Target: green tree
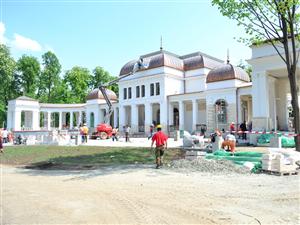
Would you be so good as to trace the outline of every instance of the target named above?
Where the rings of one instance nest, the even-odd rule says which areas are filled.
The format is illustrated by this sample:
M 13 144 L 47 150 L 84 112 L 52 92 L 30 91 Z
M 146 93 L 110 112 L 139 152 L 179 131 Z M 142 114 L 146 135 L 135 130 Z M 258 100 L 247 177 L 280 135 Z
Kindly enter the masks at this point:
M 249 64 L 244 62 L 241 60 L 240 60 L 239 64 L 236 66 L 239 67 L 246 71 L 249 76 L 251 82 L 252 80 L 252 68 Z
M 60 84 L 61 80 L 60 78 L 61 66 L 58 59 L 55 54 L 49 51 L 42 55 L 43 64 L 44 68 L 40 75 L 39 80 L 39 87 L 37 97 L 42 101 L 48 102 L 49 103 L 53 103 L 56 96 L 54 96 L 56 89 Z
M 74 102 L 73 98 L 74 94 L 70 89 L 64 80 L 63 80 L 56 86 L 55 91 L 55 93 L 53 95 L 53 102 L 58 103 L 63 103 L 67 104 L 70 103 L 74 103 Z
M 88 69 L 76 66 L 71 69 L 72 70 L 67 71 L 64 77 L 64 82 L 68 88 L 72 91 L 72 97 L 71 102 L 74 103 L 81 103 L 86 101 L 86 97 L 88 93 L 89 89 L 89 86 L 91 78 L 92 77 Z
M 258 44 L 262 42 L 266 42 L 272 45 L 275 50 L 286 66 L 290 86 L 290 90 L 292 99 L 291 103 L 292 103 L 294 122 L 295 133 L 298 134 L 295 138 L 297 152 L 300 151 L 300 119 L 299 112 L 298 91 L 296 73 L 297 65 L 299 56 L 299 52 L 300 34 L 299 36 L 300 13 L 299 8 L 300 0 L 212 0 L 213 5 L 217 5 L 220 11 L 224 16 L 237 21 L 239 25 L 245 28 L 245 30 L 249 37 L 240 40 L 253 44 Z
M 7 46 L 0 44 L 0 78 L 1 82 L 0 95 L 0 127 L 2 127 L 2 125 L 6 120 L 6 116 L 7 106 L 8 100 L 9 100 L 15 97 L 13 92 L 12 91 L 12 87 L 13 75 L 15 70 L 16 64 L 13 58 L 11 57 L 10 52 Z
M 17 62 L 17 71 L 15 74 L 15 89 L 23 92 L 24 95 L 32 97 L 35 97 L 37 86 L 37 78 L 39 77 L 40 73 L 40 65 L 37 59 L 37 58 L 30 56 L 23 55 Z
M 109 72 L 105 71 L 103 67 L 97 66 L 93 71 L 93 75 L 90 84 L 90 88 L 93 89 L 98 88 L 100 84 L 104 84 L 117 78 L 118 77 L 111 76 Z M 118 95 L 118 84 L 116 83 L 107 88 L 113 91 Z

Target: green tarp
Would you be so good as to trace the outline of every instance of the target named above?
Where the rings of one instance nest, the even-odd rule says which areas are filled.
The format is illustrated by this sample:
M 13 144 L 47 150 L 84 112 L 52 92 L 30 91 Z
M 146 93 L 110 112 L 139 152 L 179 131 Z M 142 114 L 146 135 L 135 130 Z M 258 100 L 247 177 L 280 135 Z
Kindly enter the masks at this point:
M 280 134 L 277 135 L 280 137 L 281 137 L 281 143 L 282 147 L 295 147 L 295 144 L 294 137 L 291 137 L 283 136 Z M 263 134 L 259 136 L 257 142 L 260 144 L 265 144 L 270 143 L 270 139 L 274 137 L 276 135 L 272 134 Z
M 294 137 L 289 137 L 283 136 L 282 135 L 281 140 L 282 147 L 295 147 L 295 141 Z

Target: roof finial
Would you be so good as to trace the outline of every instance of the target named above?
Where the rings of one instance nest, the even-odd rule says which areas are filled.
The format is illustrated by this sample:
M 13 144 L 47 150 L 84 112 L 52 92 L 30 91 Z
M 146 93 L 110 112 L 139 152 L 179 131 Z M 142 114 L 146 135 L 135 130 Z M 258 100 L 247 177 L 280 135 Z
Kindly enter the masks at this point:
M 227 64 L 231 63 L 230 62 L 229 55 L 229 47 L 227 50 Z
M 162 51 L 163 50 L 162 41 L 162 36 L 161 34 L 160 43 L 160 50 Z

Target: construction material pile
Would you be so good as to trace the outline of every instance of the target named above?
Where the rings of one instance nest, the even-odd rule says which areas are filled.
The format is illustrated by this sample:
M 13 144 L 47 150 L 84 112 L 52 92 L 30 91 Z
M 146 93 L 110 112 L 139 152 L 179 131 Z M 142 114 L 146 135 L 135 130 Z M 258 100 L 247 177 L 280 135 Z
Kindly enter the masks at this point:
M 211 154 L 206 154 L 206 158 L 208 159 L 223 160 L 228 160 L 233 162 L 234 164 L 242 166 L 248 166 L 249 164 L 251 165 L 250 168 L 252 172 L 256 172 L 260 171 L 261 167 L 262 153 L 256 152 L 234 152 L 236 153 L 227 152 L 223 150 L 220 149 Z
M 280 173 L 285 172 L 289 172 L 296 171 L 298 168 L 297 162 L 299 162 L 300 160 L 300 153 L 295 151 L 293 151 L 286 149 L 274 148 L 270 148 L 268 153 L 263 155 L 262 160 L 262 169 L 266 171 L 276 172 Z
M 207 172 L 217 174 L 228 174 L 233 173 L 246 174 L 250 174 L 250 170 L 247 168 L 236 165 L 230 161 L 226 160 L 208 160 L 203 157 L 192 160 L 188 160 L 184 159 L 178 160 L 173 161 L 170 165 L 170 168 L 175 169 L 177 169 L 181 171 L 188 171 Z

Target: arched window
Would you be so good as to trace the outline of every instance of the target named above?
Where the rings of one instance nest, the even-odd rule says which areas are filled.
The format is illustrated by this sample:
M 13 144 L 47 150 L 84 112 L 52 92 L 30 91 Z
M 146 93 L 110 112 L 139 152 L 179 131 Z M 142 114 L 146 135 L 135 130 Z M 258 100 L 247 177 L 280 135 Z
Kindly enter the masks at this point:
M 226 124 L 227 122 L 227 104 L 225 100 L 224 99 L 221 99 L 217 100 L 215 104 L 216 119 L 217 124 Z
M 92 111 L 90 114 L 90 127 L 94 127 L 94 114 Z

